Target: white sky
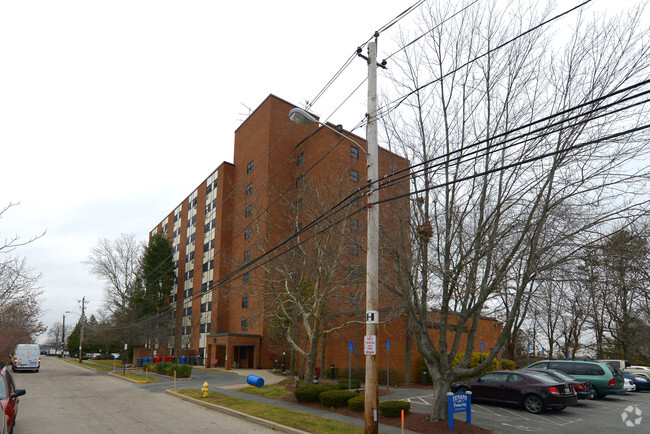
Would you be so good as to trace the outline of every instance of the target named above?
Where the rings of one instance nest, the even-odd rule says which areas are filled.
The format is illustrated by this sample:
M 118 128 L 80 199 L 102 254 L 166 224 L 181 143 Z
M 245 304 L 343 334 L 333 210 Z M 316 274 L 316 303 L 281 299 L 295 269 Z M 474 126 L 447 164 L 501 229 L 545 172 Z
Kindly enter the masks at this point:
M 346 60 L 374 31 L 411 5 L 413 0 L 367 0 L 318 2 L 252 0 L 240 2 L 202 1 L 90 0 L 39 1 L 2 1 L 0 7 L 0 206 L 20 202 L 0 219 L 0 239 L 18 234 L 23 240 L 47 230 L 45 237 L 17 251 L 43 276 L 40 282 L 45 292 L 43 322 L 48 326 L 61 319 L 66 310 L 80 312 L 80 299 L 86 295 L 90 314 L 101 308 L 103 285 L 82 262 L 100 238 L 117 239 L 121 233 L 134 233 L 144 241 L 149 231 L 223 161 L 232 161 L 234 132 L 250 109 L 254 109 L 271 93 L 297 104 L 313 98 Z M 364 60 L 357 59 L 334 88 L 313 107 L 314 112 L 325 117 L 362 81 L 368 71 Z M 340 112 L 331 119 L 349 128 L 364 116 L 366 91 L 364 86 L 345 107 L 350 117 Z M 68 315 L 68 325 L 78 321 L 78 316 Z
M 0 208 L 11 202 L 21 202 L 0 219 L 0 240 L 18 234 L 23 240 L 47 230 L 45 237 L 17 251 L 43 276 L 40 282 L 45 292 L 43 323 L 48 326 L 61 319 L 66 310 L 80 312 L 80 298 L 87 297 L 89 314 L 97 312 L 103 300 L 103 285 L 82 263 L 100 238 L 117 239 L 121 233 L 133 233 L 144 242 L 150 230 L 223 161 L 232 161 L 234 132 L 250 109 L 254 109 L 271 93 L 298 105 L 314 97 L 352 53 L 378 29 L 416 1 L 412 0 L 332 0 L 328 2 L 248 0 L 243 2 L 139 0 L 36 0 L 0 2 Z M 311 108 L 313 112 L 326 118 L 367 75 L 367 65 L 357 58 L 331 90 Z M 365 114 L 366 85 L 330 120 L 351 129 Z M 379 38 L 379 59 L 392 51 L 397 25 Z M 72 325 L 79 317 L 71 314 L 66 320 Z M 622 3 L 599 1 L 601 6 Z M 399 24 L 408 25 L 409 17 Z

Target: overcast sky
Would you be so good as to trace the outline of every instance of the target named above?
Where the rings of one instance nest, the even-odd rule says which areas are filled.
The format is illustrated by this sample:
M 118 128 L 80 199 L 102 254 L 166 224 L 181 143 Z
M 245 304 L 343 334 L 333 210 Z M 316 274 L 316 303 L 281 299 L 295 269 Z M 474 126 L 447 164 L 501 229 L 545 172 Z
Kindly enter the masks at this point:
M 47 231 L 41 239 L 17 251 L 43 276 L 40 283 L 44 291 L 44 323 L 49 327 L 67 311 L 80 312 L 80 298 L 87 297 L 89 313 L 96 313 L 102 305 L 103 285 L 82 263 L 100 238 L 115 239 L 122 233 L 133 233 L 144 242 L 150 230 L 223 161 L 232 161 L 234 129 L 271 93 L 298 105 L 314 97 L 355 50 L 378 29 L 413 4 L 415 0 L 366 0 L 315 2 L 300 0 L 224 2 L 220 1 L 74 0 L 0 1 L 0 207 L 20 202 L 0 219 L 0 239 L 18 235 L 24 240 Z M 330 90 L 310 109 L 326 118 L 366 76 L 367 65 L 357 58 Z M 330 119 L 349 129 L 365 115 L 366 85 Z M 379 37 L 379 59 L 393 51 L 397 25 Z M 412 28 L 416 13 L 398 23 Z M 66 320 L 75 323 L 79 316 L 70 315 Z M 599 1 L 600 5 L 622 3 Z
M 47 230 L 45 237 L 17 251 L 43 276 L 40 283 L 45 292 L 43 322 L 48 326 L 61 319 L 66 310 L 80 312 L 80 299 L 86 296 L 90 314 L 101 308 L 104 286 L 82 263 L 100 238 L 117 239 L 121 233 L 133 233 L 144 242 L 150 230 L 223 161 L 232 161 L 234 132 L 251 109 L 255 109 L 270 93 L 297 104 L 313 98 L 361 43 L 365 43 L 374 31 L 414 3 L 410 0 L 367 0 L 318 2 L 249 0 L 244 2 L 112 0 L 3 1 L 0 5 L 0 206 L 20 202 L 0 220 L 0 238 L 19 235 L 23 240 Z M 367 65 L 359 58 L 311 110 L 326 117 L 367 75 Z M 364 116 L 366 91 L 365 86 L 331 119 L 349 128 Z M 69 315 L 67 321 L 76 322 L 79 316 Z

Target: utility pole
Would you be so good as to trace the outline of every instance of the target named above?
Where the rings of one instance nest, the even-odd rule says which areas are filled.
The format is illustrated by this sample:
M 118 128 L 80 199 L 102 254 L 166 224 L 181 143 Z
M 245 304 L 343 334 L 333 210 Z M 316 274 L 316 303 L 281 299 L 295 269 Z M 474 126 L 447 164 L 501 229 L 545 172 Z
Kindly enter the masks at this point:
M 82 299 L 82 303 L 81 324 L 80 334 L 79 355 L 79 362 L 81 365 L 82 361 L 82 355 L 84 330 L 85 314 L 84 315 L 85 309 L 85 297 L 83 297 Z
M 374 342 L 374 353 L 366 348 L 366 362 L 364 404 L 364 434 L 378 434 L 378 377 L 377 354 L 378 309 L 378 271 L 379 243 L 378 166 L 377 111 L 377 53 L 376 39 L 370 41 L 368 45 L 368 122 L 367 127 L 368 167 L 368 186 L 369 190 L 368 199 L 368 207 L 367 244 L 366 293 L 366 334 L 365 343 L 367 348 L 369 342 Z
M 62 356 L 64 356 L 65 348 L 65 314 L 63 314 L 62 336 L 61 353 Z

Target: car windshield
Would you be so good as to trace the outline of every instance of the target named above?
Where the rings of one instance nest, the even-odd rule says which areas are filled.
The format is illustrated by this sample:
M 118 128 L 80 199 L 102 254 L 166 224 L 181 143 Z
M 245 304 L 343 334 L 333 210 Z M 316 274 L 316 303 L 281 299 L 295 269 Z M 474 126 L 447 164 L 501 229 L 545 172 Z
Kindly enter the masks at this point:
M 7 383 L 6 382 L 3 377 L 0 376 L 0 399 L 7 399 L 8 397 Z
M 546 374 L 542 373 L 534 373 L 531 372 L 527 373 L 529 377 L 532 377 L 540 382 L 547 384 L 557 384 L 559 380 L 557 380 Z

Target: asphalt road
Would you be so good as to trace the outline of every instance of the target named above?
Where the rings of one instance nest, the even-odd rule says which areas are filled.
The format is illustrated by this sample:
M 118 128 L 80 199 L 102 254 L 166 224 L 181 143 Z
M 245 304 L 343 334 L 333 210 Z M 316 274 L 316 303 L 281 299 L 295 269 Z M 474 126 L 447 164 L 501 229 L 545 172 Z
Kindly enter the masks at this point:
M 491 430 L 497 433 L 516 433 L 527 432 L 550 433 L 621 433 L 650 432 L 650 392 L 629 392 L 624 395 L 609 395 L 602 399 L 594 400 L 580 400 L 578 405 L 569 407 L 561 411 L 550 410 L 540 415 L 531 414 L 519 407 L 491 404 L 481 402 L 472 404 L 472 423 Z M 412 411 L 421 412 L 431 412 L 431 394 L 406 394 L 402 397 L 412 403 Z M 465 421 L 465 413 L 457 413 L 454 419 Z
M 202 433 L 270 433 L 275 432 L 262 426 L 192 404 L 161 392 L 173 387 L 171 380 L 147 385 L 138 385 L 54 358 L 43 357 L 40 373 L 15 373 L 16 388 L 26 388 L 27 394 L 20 398 L 15 434 L 34 433 L 177 433 L 183 432 Z M 231 374 L 206 372 L 195 369 L 192 381 L 177 382 L 177 388 L 195 388 L 209 377 L 212 385 L 217 386 L 219 379 L 225 384 L 241 383 L 241 377 Z

